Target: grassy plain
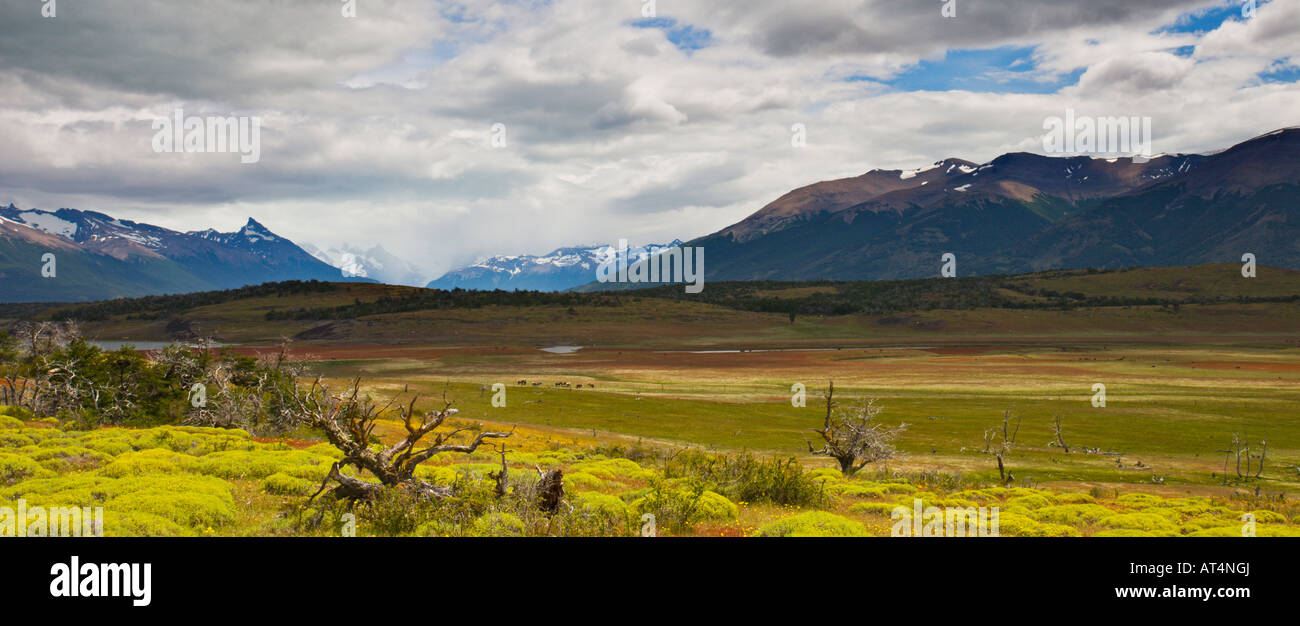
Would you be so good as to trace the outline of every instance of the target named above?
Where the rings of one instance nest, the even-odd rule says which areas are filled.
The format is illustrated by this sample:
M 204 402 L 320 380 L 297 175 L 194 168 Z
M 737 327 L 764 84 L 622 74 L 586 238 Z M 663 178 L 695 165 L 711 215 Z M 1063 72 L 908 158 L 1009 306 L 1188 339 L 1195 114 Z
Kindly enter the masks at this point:
M 521 430 L 511 466 L 527 472 L 548 452 L 551 464 L 579 474 L 594 446 L 698 450 L 796 458 L 807 468 L 830 468 L 829 460 L 808 454 L 804 439 L 822 420 L 821 393 L 832 379 L 842 402 L 871 396 L 884 405 L 883 422 L 908 424 L 898 444 L 904 455 L 850 482 L 817 469 L 832 498 L 822 507 L 874 534 L 889 534 L 886 510 L 918 488 L 935 501 L 1015 503 L 1011 500 L 1039 494 L 1051 502 L 1009 510 L 1026 519 L 1023 534 L 1226 534 L 1241 512 L 1269 507 L 1287 523 L 1300 493 L 1300 303 L 1232 300 L 1300 295 L 1300 273 L 1260 268 L 1260 278 L 1244 281 L 1232 265 L 1104 273 L 1052 272 L 1023 278 L 1017 297 L 1036 290 L 1125 298 L 1221 298 L 1216 302 L 1095 307 L 937 309 L 885 315 L 797 316 L 739 310 L 718 305 L 625 295 L 621 306 L 545 306 L 411 311 L 353 319 L 267 321 L 266 312 L 305 305 L 301 300 L 272 297 L 241 300 L 185 311 L 168 320 L 120 316 L 86 325 L 87 335 L 102 339 L 165 340 L 169 322 L 177 317 L 246 353 L 269 352 L 279 337 L 297 337 L 291 352 L 331 382 L 359 377 L 378 398 L 454 398 L 464 418 Z M 777 521 L 816 512 L 741 500 L 735 515 L 725 514 L 674 531 L 683 534 L 780 534 Z M 1022 424 L 1008 463 L 1020 491 L 999 490 L 995 461 L 985 450 L 984 432 L 998 425 L 1007 410 Z M 632 514 L 657 468 L 616 473 L 570 489 L 615 496 Z M 336 306 L 402 292 L 400 288 L 348 284 L 335 293 L 313 295 L 310 306 Z M 280 504 L 258 475 L 234 480 L 231 492 L 262 515 Z M 1259 478 L 1242 477 L 1224 453 L 1235 434 L 1250 442 L 1252 454 L 1265 456 Z M 765 288 L 763 297 L 797 298 L 824 293 L 828 287 Z M 218 534 L 271 532 L 264 521 L 229 522 Z M 1039 512 L 1044 506 L 1100 504 L 1072 522 L 1068 511 Z M 1053 419 L 1060 416 L 1069 453 L 1054 444 Z M 1170 526 L 1148 518 L 1101 521 L 1114 514 L 1164 515 Z M 491 406 L 494 384 L 505 385 L 506 407 Z M 806 407 L 792 406 L 795 384 L 806 386 Z M 1219 522 L 1194 521 L 1201 507 L 1213 507 Z M 1105 407 L 1093 406 L 1096 384 L 1105 385 Z M 549 346 L 581 346 L 567 355 L 540 350 Z M 915 477 L 947 475 L 942 489 Z M 473 460 L 485 468 L 491 455 Z

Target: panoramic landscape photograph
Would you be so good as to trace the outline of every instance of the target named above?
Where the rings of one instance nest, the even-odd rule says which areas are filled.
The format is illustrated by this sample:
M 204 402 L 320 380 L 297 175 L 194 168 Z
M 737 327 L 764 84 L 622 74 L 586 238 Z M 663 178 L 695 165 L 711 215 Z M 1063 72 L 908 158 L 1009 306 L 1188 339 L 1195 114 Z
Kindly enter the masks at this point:
M 694 0 L 224 0 L 217 2 L 0 0 L 0 536 L 27 549 L 38 596 L 150 607 L 185 569 L 163 567 L 169 553 L 192 544 L 219 556 L 294 549 L 410 552 L 460 550 L 491 560 L 512 550 L 549 550 L 540 538 L 588 538 L 564 549 L 644 556 L 646 537 L 765 558 L 765 551 L 880 550 L 979 550 L 995 578 L 1048 552 L 1110 559 L 1104 584 L 1068 599 L 1162 598 L 1239 603 L 1300 534 L 1300 0 L 705 2 Z M 99 544 L 146 556 L 79 556 Z M 1153 548 L 1168 558 L 1126 556 Z

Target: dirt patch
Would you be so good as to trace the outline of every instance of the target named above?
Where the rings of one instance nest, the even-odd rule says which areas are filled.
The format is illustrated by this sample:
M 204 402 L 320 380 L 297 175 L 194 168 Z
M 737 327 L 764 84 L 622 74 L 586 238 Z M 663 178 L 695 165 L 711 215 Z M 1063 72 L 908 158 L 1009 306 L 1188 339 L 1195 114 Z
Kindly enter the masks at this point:
M 992 349 L 988 347 L 971 346 L 965 347 L 944 347 L 928 348 L 923 351 L 937 355 L 978 355 L 990 353 Z

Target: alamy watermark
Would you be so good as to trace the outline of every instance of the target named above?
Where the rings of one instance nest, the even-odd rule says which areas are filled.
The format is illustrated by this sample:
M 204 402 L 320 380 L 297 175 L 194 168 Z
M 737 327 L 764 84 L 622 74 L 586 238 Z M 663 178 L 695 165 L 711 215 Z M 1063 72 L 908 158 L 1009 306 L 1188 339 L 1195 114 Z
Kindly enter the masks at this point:
M 1136 162 L 1144 162 L 1152 156 L 1152 119 L 1148 117 L 1100 117 L 1078 116 L 1073 109 L 1067 109 L 1064 118 L 1055 116 L 1044 119 L 1043 128 L 1046 132 L 1043 137 L 1043 150 L 1049 154 L 1098 154 L 1132 156 Z
M 67 563 L 56 563 L 50 568 L 51 581 L 49 589 L 51 597 L 121 597 L 130 598 L 134 606 L 148 606 L 151 602 L 151 563 L 107 563 L 81 562 L 79 556 L 71 556 Z
M 627 239 L 620 239 L 618 249 L 607 249 L 604 260 L 596 267 L 596 280 L 601 283 L 686 283 L 685 292 L 689 294 L 701 293 L 704 286 L 704 249 L 700 247 L 677 246 L 660 248 L 654 247 L 648 248 L 646 257 L 632 262 L 630 258 Z
M 103 537 L 104 513 L 102 507 L 60 507 L 28 506 L 25 499 L 19 499 L 14 507 L 0 505 L 0 537 Z
M 256 163 L 260 161 L 261 147 L 260 136 L 261 117 L 186 116 L 182 108 L 176 108 L 172 117 L 162 117 L 154 119 L 152 127 L 155 131 L 152 142 L 153 150 L 158 153 L 184 152 L 189 153 L 238 153 L 242 164 Z

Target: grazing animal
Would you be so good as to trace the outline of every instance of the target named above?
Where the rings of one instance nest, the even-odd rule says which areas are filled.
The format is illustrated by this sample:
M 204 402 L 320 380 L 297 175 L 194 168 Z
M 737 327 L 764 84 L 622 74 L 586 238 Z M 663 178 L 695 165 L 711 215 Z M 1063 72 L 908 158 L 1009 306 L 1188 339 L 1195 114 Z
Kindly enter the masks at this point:
M 519 380 L 517 383 L 518 386 L 525 386 L 529 383 L 528 382 L 527 380 Z

